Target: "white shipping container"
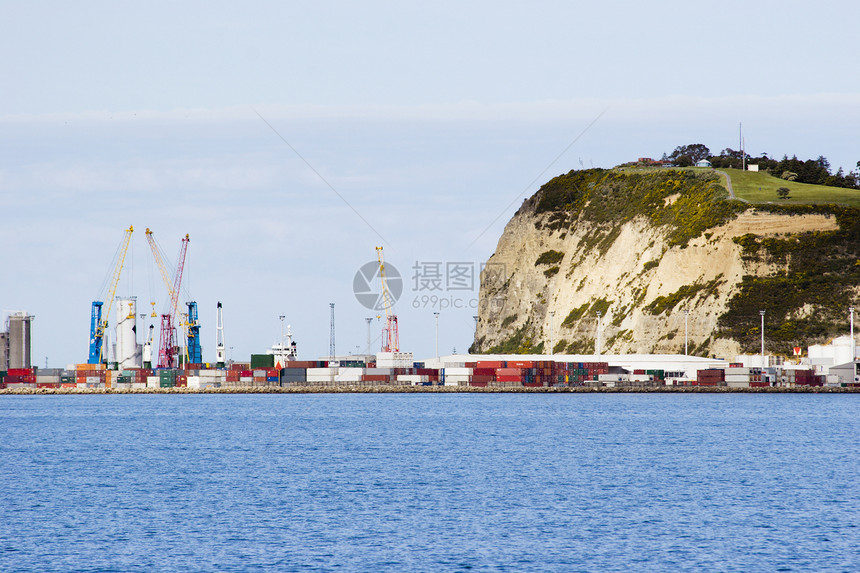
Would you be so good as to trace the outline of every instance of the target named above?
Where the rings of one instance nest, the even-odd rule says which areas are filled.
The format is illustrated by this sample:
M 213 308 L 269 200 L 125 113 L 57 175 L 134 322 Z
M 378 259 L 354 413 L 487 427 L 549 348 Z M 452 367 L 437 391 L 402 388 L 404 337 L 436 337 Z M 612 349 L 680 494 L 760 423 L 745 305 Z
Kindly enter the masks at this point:
M 131 385 L 132 389 L 145 389 L 147 386 L 146 382 L 132 382 Z
M 450 375 L 453 376 L 461 375 L 470 376 L 474 373 L 472 368 L 458 367 L 445 367 L 444 371 L 446 378 Z
M 624 381 L 629 380 L 629 375 L 619 374 L 598 374 L 598 381 L 602 382 L 617 381 Z
M 726 376 L 733 375 L 749 375 L 752 368 L 746 367 L 727 367 L 725 370 Z
M 83 388 L 87 388 L 87 383 L 85 382 L 78 382 L 77 384 L 76 382 L 76 387 L 80 389 Z
M 630 374 L 629 377 L 629 381 L 634 382 L 647 382 L 653 380 L 653 376 L 646 374 Z
M 338 374 L 341 375 L 362 376 L 365 372 L 365 368 L 361 367 L 341 367 Z
M 192 388 L 200 388 L 201 384 L 201 378 L 198 376 L 187 376 L 186 380 L 187 382 L 187 387 Z
M 414 358 L 412 352 L 379 352 L 376 356 L 376 362 L 378 367 L 383 368 L 409 368 L 413 367 Z
M 429 375 L 406 374 L 402 374 L 397 376 L 397 381 L 404 382 L 418 383 L 429 382 Z
M 146 380 L 146 386 L 149 388 L 159 388 L 160 386 L 160 377 L 158 376 L 148 376 Z
M 726 374 L 725 379 L 727 383 L 731 382 L 732 383 L 744 383 L 744 382 L 748 385 L 750 381 L 750 375 L 746 374 L 747 375 L 741 374 Z
M 326 367 L 324 368 L 308 368 L 306 372 L 308 377 L 313 376 L 333 376 L 337 374 L 340 368 L 336 367 Z

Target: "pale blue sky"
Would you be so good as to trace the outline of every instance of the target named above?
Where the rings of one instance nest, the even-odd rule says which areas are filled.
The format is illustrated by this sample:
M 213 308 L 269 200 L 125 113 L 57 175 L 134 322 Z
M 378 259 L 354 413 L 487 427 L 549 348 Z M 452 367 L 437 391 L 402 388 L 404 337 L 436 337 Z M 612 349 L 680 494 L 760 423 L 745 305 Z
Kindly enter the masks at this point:
M 407 289 L 399 305 L 402 347 L 424 357 L 433 354 L 433 316 L 410 287 L 414 262 L 484 262 L 519 203 L 550 177 L 584 165 L 607 167 L 641 156 L 658 156 L 681 144 L 703 142 L 714 151 L 737 146 L 737 123 L 743 122 L 749 152 L 826 157 L 849 170 L 859 160 L 860 84 L 856 70 L 860 6 L 852 2 L 780 2 L 666 3 L 476 2 L 247 2 L 243 3 L 7 2 L 0 5 L 0 215 L 0 309 L 35 313 L 33 353 L 36 364 L 58 366 L 86 360 L 89 310 L 125 228 L 132 223 L 137 231 L 120 293 L 163 300 L 142 231 L 149 226 L 172 257 L 185 233 L 190 233 L 187 285 L 200 306 L 205 359 L 214 359 L 214 307 L 218 299 L 224 303 L 227 340 L 238 360 L 265 349 L 280 335 L 280 313 L 292 324 L 303 359 L 328 354 L 328 302 L 336 302 L 339 353 L 365 347 L 367 313 L 352 296 L 352 277 L 361 264 L 374 258 L 380 239 L 256 114 L 255 109 L 385 238 L 387 258 L 405 274 Z M 465 350 L 472 340 L 474 310 L 441 310 L 440 350 Z M 435 293 L 469 303 L 476 290 Z M 603 111 L 602 117 L 553 164 L 553 160 Z

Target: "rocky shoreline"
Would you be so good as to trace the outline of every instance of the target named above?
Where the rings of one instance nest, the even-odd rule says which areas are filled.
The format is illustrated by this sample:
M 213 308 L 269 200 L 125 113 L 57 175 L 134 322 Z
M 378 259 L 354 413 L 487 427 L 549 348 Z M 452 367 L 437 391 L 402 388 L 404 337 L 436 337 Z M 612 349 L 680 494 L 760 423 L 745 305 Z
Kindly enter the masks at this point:
M 588 387 L 584 386 L 568 387 L 483 387 L 461 386 L 398 386 L 390 385 L 358 386 L 344 385 L 342 386 L 294 386 L 286 387 L 274 386 L 207 388 L 202 389 L 181 387 L 165 388 L 117 389 L 95 388 L 20 388 L 0 390 L 0 396 L 65 395 L 103 395 L 158 394 L 176 395 L 191 394 L 301 394 L 384 393 L 588 393 L 695 393 L 724 394 L 728 393 L 759 394 L 775 394 L 790 393 L 813 394 L 831 393 L 844 394 L 860 393 L 860 388 L 836 387 L 793 387 L 739 388 L 722 386 L 712 387 L 693 386 L 614 387 Z

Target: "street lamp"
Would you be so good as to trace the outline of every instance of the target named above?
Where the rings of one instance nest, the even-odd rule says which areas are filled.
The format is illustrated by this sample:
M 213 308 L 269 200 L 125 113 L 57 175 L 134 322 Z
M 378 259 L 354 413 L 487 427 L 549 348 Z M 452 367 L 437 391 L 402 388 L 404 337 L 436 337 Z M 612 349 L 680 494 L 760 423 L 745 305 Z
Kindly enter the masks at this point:
M 761 350 L 762 364 L 762 368 L 765 368 L 765 355 L 764 332 L 764 324 L 765 310 L 760 310 L 761 322 Z
M 688 322 L 689 310 L 685 308 L 684 312 L 685 318 L 685 355 L 688 355 Z
M 856 346 L 854 336 L 854 306 L 849 307 L 850 315 L 850 325 L 851 347 L 851 353 L 852 363 L 856 358 Z
M 435 351 L 436 359 L 439 360 L 438 339 L 438 324 L 439 312 L 434 312 L 435 326 Z

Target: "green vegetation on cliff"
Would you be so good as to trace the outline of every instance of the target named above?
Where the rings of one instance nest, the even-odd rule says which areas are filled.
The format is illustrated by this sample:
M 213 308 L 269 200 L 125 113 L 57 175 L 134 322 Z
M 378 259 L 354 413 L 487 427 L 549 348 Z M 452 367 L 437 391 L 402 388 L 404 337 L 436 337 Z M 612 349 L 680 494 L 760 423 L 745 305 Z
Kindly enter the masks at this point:
M 760 343 L 760 310 L 765 310 L 765 336 L 771 351 L 790 355 L 791 347 L 813 341 L 822 341 L 846 331 L 848 307 L 855 302 L 857 290 L 860 286 L 860 210 L 845 206 L 759 206 L 760 210 L 788 214 L 822 214 L 835 216 L 840 227 L 837 231 L 813 232 L 779 238 L 748 234 L 734 239 L 743 248 L 743 256 L 748 260 L 780 266 L 781 270 L 770 276 L 744 276 L 738 293 L 730 299 L 728 311 L 719 319 L 720 335 L 737 340 L 748 351 L 754 352 Z
M 597 247 L 602 254 L 614 242 L 622 224 L 638 216 L 646 216 L 653 225 L 665 228 L 670 246 L 684 245 L 710 228 L 721 225 L 747 208 L 741 201 L 728 201 L 728 194 L 717 175 L 711 172 L 667 169 L 648 171 L 631 171 L 593 169 L 571 172 L 554 178 L 545 184 L 529 201 L 536 214 L 549 213 L 547 227 L 551 230 L 571 227 L 578 221 L 587 221 L 594 229 L 587 247 Z

